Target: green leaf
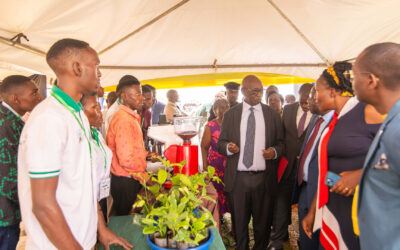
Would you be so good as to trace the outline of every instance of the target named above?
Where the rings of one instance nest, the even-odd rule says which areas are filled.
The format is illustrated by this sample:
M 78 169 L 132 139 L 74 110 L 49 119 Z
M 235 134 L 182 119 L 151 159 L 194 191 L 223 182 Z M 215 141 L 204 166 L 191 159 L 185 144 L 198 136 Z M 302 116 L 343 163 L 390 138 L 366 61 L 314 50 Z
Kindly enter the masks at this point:
M 158 185 L 153 185 L 149 187 L 149 191 L 154 195 L 152 196 L 157 196 L 159 194 L 160 186 Z
M 216 200 L 208 196 L 204 196 L 201 198 L 214 202 L 212 203 L 216 203 Z
M 202 229 L 205 228 L 205 223 L 199 220 L 195 221 L 193 224 L 193 228 L 197 231 Z
M 147 224 L 151 224 L 151 225 L 156 223 L 157 222 L 153 219 L 147 218 L 142 218 L 142 223 Z
M 144 227 L 143 230 L 143 234 L 152 234 L 156 232 L 157 231 L 156 227 Z
M 180 177 L 180 181 L 185 185 L 189 187 L 191 187 L 191 183 L 189 177 L 185 175 L 181 175 Z
M 208 166 L 208 170 L 207 170 L 209 178 L 211 179 L 214 175 L 215 173 L 215 168 L 211 166 Z
M 138 200 L 138 201 L 134 203 L 133 208 L 139 208 L 144 206 L 145 205 L 145 201 L 143 200 Z
M 159 169 L 158 174 L 158 182 L 160 185 L 164 184 L 166 180 L 168 175 L 167 171 L 166 171 L 163 169 Z

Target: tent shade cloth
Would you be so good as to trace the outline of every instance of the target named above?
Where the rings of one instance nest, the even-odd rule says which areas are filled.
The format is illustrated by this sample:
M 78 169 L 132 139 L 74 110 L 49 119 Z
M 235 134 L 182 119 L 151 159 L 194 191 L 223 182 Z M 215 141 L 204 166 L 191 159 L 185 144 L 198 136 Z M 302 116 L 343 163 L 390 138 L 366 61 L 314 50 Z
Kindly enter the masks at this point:
M 242 72 L 235 72 L 231 73 L 217 73 L 194 75 L 161 78 L 145 80 L 141 81 L 141 85 L 149 84 L 158 89 L 183 88 L 197 87 L 218 86 L 223 86 L 224 83 L 231 81 L 241 83 L 243 78 L 247 75 L 252 74 L 257 76 L 262 82 L 264 86 L 275 84 L 298 84 L 315 82 L 314 79 L 299 77 L 276 74 L 268 73 Z M 110 85 L 112 86 L 105 87 L 105 91 L 116 91 L 116 85 Z
M 47 74 L 49 79 L 55 77 L 43 58 L 46 52 L 53 43 L 62 38 L 68 37 L 87 41 L 100 55 L 103 86 L 115 85 L 124 74 L 131 74 L 142 80 L 182 75 L 205 74 L 231 72 L 263 72 L 304 77 L 316 79 L 327 65 L 339 60 L 352 60 L 366 47 L 374 43 L 387 41 L 400 42 L 400 0 L 344 0 L 340 1 L 328 0 L 147 0 L 70 0 L 16 1 L 0 0 L 0 79 L 11 72 L 31 74 L 36 73 Z

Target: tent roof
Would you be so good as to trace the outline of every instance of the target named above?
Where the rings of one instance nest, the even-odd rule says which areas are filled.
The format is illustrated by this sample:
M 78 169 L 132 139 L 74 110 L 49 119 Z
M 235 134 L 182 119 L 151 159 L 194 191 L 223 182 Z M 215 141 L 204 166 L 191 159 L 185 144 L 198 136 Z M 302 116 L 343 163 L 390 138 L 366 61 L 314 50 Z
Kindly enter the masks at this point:
M 373 43 L 387 41 L 400 42 L 400 17 L 397 12 L 400 7 L 400 2 L 396 0 L 342 0 L 338 1 L 316 0 L 123 0 L 84 1 L 72 0 L 14 1 L 0 0 L 0 70 L 0 79 L 4 77 L 4 69 L 30 72 L 35 71 L 50 75 L 54 75 L 46 64 L 43 54 L 56 40 L 66 37 L 76 38 L 89 42 L 100 54 L 103 75 L 102 86 L 114 85 L 125 73 L 135 75 L 140 80 L 181 75 L 204 74 L 219 72 L 264 72 L 315 78 L 321 73 L 322 66 L 335 61 L 351 59 L 357 56 L 363 48 Z M 33 53 L 11 46 L 8 40 L 19 33 L 24 33 L 30 41 L 21 40 L 22 44 L 27 45 L 37 51 Z M 112 44 L 116 46 L 107 49 Z M 120 43 L 114 44 L 124 38 Z

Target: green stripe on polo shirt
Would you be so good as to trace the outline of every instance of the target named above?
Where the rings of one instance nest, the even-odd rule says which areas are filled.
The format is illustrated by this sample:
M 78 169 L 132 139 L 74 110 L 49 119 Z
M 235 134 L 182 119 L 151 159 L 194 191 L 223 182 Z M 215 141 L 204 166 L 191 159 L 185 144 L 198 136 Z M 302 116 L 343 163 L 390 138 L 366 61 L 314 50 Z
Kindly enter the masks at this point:
M 57 171 L 38 172 L 29 172 L 29 177 L 32 179 L 37 179 L 50 178 L 59 176 L 60 172 L 60 170 L 55 170 Z
M 82 111 L 82 106 L 80 102 L 76 103 L 71 97 L 66 94 L 66 93 L 56 86 L 55 85 L 52 89 L 52 91 L 62 99 L 66 104 L 72 108 L 73 108 L 74 111 L 79 112 L 81 109 Z
M 56 171 L 41 172 L 33 172 L 29 171 L 29 174 L 35 175 L 40 174 L 46 174 L 57 173 L 61 171 L 59 170 L 54 170 Z

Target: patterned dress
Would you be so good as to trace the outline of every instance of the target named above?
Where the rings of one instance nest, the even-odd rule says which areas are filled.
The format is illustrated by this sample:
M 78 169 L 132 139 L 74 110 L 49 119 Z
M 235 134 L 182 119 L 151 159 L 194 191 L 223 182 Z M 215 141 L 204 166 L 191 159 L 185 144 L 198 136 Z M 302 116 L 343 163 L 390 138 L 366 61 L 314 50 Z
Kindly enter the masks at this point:
M 223 181 L 224 174 L 226 156 L 221 155 L 217 152 L 217 142 L 220 135 L 220 126 L 215 119 L 207 123 L 207 125 L 210 129 L 211 133 L 211 142 L 209 150 L 207 164 L 215 168 L 216 175 Z M 224 186 L 222 182 L 218 183 L 212 182 L 218 194 L 218 201 L 220 216 L 227 212 L 229 212 L 225 194 L 224 193 Z
M 0 103 L 0 227 L 9 226 L 19 224 L 21 219 L 18 199 L 17 186 L 17 155 L 19 140 L 24 123 L 24 122 L 11 111 Z

